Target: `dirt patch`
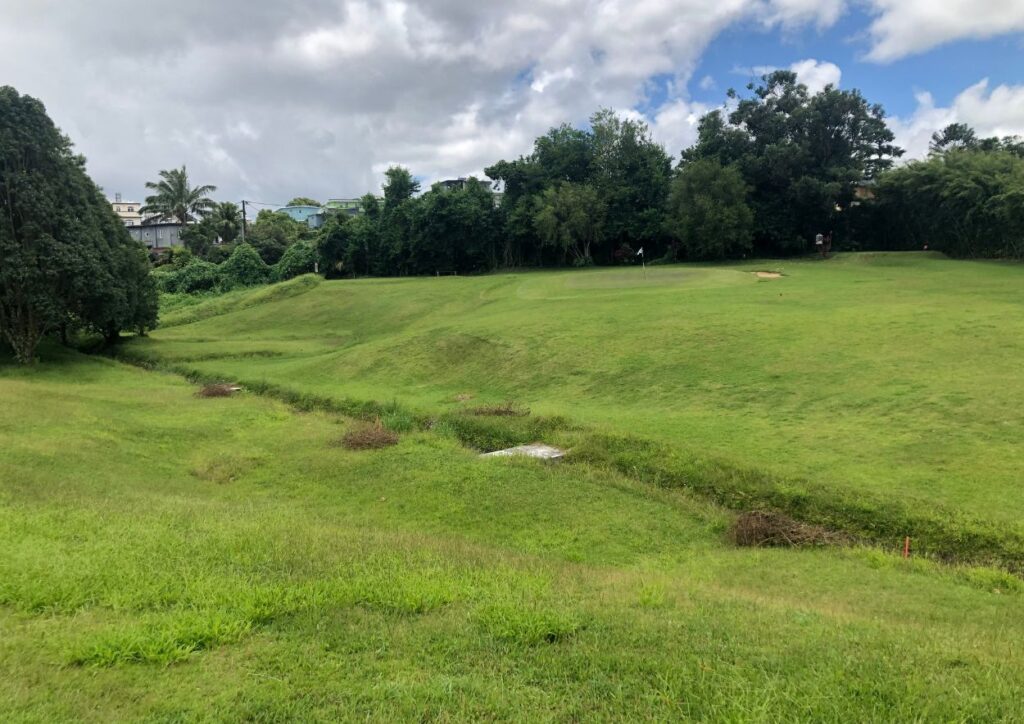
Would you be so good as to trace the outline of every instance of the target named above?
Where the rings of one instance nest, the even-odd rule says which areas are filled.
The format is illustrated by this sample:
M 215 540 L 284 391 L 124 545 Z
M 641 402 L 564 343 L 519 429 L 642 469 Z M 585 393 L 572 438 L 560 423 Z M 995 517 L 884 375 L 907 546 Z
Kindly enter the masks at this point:
M 394 445 L 399 442 L 399 436 L 394 432 L 385 428 L 379 419 L 377 422 L 371 425 L 364 424 L 356 427 L 345 434 L 338 444 L 351 450 L 361 450 L 378 449 Z
M 784 547 L 817 546 L 841 542 L 839 535 L 819 527 L 799 522 L 781 513 L 773 511 L 755 510 L 739 514 L 730 531 L 730 537 L 736 545 L 746 547 Z
M 474 395 L 470 393 L 461 393 L 454 396 L 454 401 L 459 402 L 465 402 L 473 399 Z
M 200 397 L 206 398 L 221 397 L 229 397 L 243 389 L 240 386 L 227 383 L 214 383 L 204 385 L 196 394 Z
M 762 279 L 777 279 L 782 277 L 782 274 L 778 272 L 766 271 L 757 271 L 753 272 L 757 278 Z
M 469 409 L 468 412 L 473 415 L 482 416 L 515 417 L 524 417 L 530 415 L 530 409 L 511 401 L 507 401 L 502 403 L 481 406 Z

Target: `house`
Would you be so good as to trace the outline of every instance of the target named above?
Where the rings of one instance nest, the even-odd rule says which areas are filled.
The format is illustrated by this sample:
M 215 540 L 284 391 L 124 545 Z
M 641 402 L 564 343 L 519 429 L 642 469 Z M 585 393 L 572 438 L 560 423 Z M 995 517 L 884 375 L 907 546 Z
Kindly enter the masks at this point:
M 184 246 L 181 236 L 184 226 L 177 221 L 146 220 L 143 224 L 129 227 L 128 231 L 132 238 L 144 244 L 148 249 L 157 251 L 174 247 Z
M 343 213 L 352 216 L 357 216 L 363 214 L 362 200 L 357 198 L 339 198 L 335 199 L 330 199 L 326 202 L 324 207 L 326 212 L 333 213 Z
M 110 202 L 113 210 L 121 220 L 124 225 L 128 227 L 133 227 L 141 225 L 143 220 L 142 216 L 139 210 L 143 204 L 138 202 L 123 200 L 121 194 L 117 192 L 113 201 Z
M 277 209 L 277 213 L 281 213 L 285 214 L 297 222 L 306 224 L 311 228 L 316 229 L 323 225 L 325 218 L 324 208 L 310 205 L 295 205 L 293 206 L 287 206 Z

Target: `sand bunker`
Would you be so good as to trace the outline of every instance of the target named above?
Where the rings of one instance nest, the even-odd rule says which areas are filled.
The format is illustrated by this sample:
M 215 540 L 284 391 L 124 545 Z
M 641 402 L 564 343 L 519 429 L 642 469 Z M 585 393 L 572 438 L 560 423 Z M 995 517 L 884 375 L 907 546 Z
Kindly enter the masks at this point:
M 763 271 L 758 271 L 753 273 L 759 278 L 766 279 L 774 279 L 781 278 L 782 274 L 777 272 Z

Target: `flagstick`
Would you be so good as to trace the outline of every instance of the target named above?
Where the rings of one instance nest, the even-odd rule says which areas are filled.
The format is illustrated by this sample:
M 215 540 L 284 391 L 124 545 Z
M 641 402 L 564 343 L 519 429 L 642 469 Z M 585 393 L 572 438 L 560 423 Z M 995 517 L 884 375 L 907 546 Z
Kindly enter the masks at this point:
M 643 256 L 641 257 L 642 261 L 643 277 L 646 282 L 646 270 L 645 259 Z

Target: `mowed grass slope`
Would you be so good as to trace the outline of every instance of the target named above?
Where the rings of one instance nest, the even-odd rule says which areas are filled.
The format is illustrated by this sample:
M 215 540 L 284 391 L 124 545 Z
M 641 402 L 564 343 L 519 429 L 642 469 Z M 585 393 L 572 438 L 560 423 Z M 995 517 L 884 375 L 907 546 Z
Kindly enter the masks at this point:
M 731 515 L 679 491 L 660 490 L 595 466 L 481 459 L 442 431 L 407 432 L 396 447 L 354 453 L 335 444 L 354 422 L 322 413 L 302 413 L 252 394 L 205 399 L 178 377 L 47 350 L 48 361 L 29 371 L 0 364 L 0 704 L 3 721 L 112 720 L 505 719 L 528 720 L 663 719 L 870 721 L 1020 719 L 1024 681 L 1020 580 L 993 570 L 948 568 L 864 549 L 758 550 L 731 548 L 723 539 Z
M 207 375 L 261 382 L 330 398 L 394 400 L 429 414 L 457 409 L 456 394 L 474 394 L 474 404 L 513 399 L 541 413 L 562 415 L 597 430 L 634 436 L 787 480 L 926 507 L 937 506 L 1019 531 L 1024 503 L 1019 481 L 1024 459 L 1024 265 L 954 261 L 927 254 L 852 254 L 821 261 L 755 262 L 732 266 L 681 266 L 628 269 L 530 273 L 458 278 L 321 282 L 310 278 L 166 312 L 164 329 L 129 346 L 128 355 L 168 363 Z M 756 270 L 782 271 L 781 279 L 758 279 Z

